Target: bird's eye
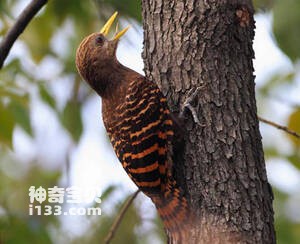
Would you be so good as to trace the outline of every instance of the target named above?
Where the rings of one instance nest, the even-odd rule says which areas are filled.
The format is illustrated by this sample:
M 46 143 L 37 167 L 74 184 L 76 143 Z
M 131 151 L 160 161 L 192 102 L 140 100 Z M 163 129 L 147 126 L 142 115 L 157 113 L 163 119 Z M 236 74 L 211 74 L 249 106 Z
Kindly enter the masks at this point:
M 103 36 L 101 35 L 100 35 L 96 37 L 95 40 L 96 44 L 98 45 L 102 45 L 103 44 L 105 40 Z

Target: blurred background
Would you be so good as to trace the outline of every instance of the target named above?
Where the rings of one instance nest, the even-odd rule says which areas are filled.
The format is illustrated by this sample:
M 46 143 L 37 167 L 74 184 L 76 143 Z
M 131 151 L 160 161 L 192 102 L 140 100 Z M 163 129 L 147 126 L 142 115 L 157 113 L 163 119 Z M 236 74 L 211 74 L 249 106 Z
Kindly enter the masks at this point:
M 81 79 L 77 73 L 74 61 L 76 49 L 80 42 L 86 35 L 99 30 L 114 11 L 118 10 L 120 27 L 132 26 L 120 43 L 117 55 L 122 63 L 143 74 L 143 63 L 141 57 L 143 37 L 140 0 L 121 1 L 115 0 L 63 0 L 50 0 L 29 25 L 13 47 L 9 56 L 0 72 L 0 243 L 102 243 L 114 219 L 123 203 L 136 189 L 125 173 L 113 152 L 102 123 L 101 114 L 101 101 Z M 254 61 L 256 80 L 258 111 L 262 117 L 287 126 L 300 134 L 300 0 L 275 1 L 269 0 L 254 1 L 256 12 L 256 34 L 254 44 L 256 56 Z M 268 125 L 260 124 L 269 180 L 273 188 L 275 198 L 274 202 L 275 220 L 278 243 L 300 243 L 300 141 Z M 101 216 L 42 216 L 28 214 L 29 199 L 28 192 L 30 186 L 52 187 L 56 185 L 62 187 L 78 186 L 83 187 L 95 187 L 102 191 Z M 165 237 L 160 228 L 161 224 L 155 213 L 154 206 L 143 194 L 139 194 L 127 213 L 112 243 L 164 243 Z M 18 15 L 30 1 L 26 0 L 0 0 L 0 40 L 9 29 Z M 68 208 L 67 204 L 62 204 L 62 208 Z

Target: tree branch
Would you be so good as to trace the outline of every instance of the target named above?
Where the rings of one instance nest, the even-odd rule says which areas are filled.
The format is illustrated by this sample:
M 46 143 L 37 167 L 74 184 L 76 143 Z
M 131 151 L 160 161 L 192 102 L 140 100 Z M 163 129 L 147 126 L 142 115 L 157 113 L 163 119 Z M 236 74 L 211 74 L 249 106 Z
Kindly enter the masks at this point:
M 277 124 L 271 121 L 265 119 L 259 116 L 258 115 L 258 119 L 262 122 L 272 126 L 278 129 L 282 130 L 291 135 L 299 139 L 300 139 L 300 134 L 299 134 L 296 132 L 289 129 L 288 127 Z
M 15 42 L 19 36 L 21 34 L 32 19 L 37 13 L 47 2 L 47 0 L 32 0 L 30 4 L 26 7 L 17 19 L 15 23 L 11 28 L 3 39 L 0 44 L 0 69 L 1 69 L 5 60 L 8 55 L 10 50 Z
M 123 218 L 130 205 L 131 205 L 133 201 L 136 197 L 140 191 L 141 190 L 137 190 L 127 201 L 122 208 L 119 214 L 115 220 L 112 226 L 111 227 L 109 232 L 106 238 L 105 239 L 105 244 L 109 244 L 113 238 L 115 233 Z

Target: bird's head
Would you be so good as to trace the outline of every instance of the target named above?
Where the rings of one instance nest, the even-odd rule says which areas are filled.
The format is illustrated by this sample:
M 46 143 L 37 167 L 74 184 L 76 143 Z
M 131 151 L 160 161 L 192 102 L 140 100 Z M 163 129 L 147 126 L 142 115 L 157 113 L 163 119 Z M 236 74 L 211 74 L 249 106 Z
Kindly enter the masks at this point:
M 97 92 L 101 95 L 101 94 L 109 83 L 115 68 L 118 64 L 116 57 L 116 51 L 118 43 L 120 37 L 124 35 L 129 28 L 128 27 L 118 32 L 117 29 L 115 35 L 112 40 L 107 39 L 107 35 L 117 15 L 116 11 L 109 19 L 103 27 L 98 33 L 93 33 L 83 39 L 78 48 L 76 54 L 76 66 L 78 71 L 84 80 Z

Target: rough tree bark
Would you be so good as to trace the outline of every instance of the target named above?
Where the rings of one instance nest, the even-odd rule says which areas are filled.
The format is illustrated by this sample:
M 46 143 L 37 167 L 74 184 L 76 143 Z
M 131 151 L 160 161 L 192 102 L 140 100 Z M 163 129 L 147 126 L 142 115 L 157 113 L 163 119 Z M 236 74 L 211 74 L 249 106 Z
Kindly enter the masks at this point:
M 252 45 L 254 33 L 253 7 L 250 0 L 143 0 L 144 49 L 143 54 L 147 78 L 156 82 L 167 97 L 171 110 L 176 113 L 187 96 L 188 92 L 191 88 L 201 87 L 195 103 L 200 124 L 195 124 L 189 112 L 185 122 L 186 137 L 184 150 L 175 162 L 176 175 L 181 185 L 185 189 L 197 220 L 189 230 L 185 243 L 275 243 L 275 234 L 273 221 L 272 192 L 267 180 L 255 99 L 253 68 L 252 60 L 254 56 Z

